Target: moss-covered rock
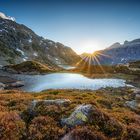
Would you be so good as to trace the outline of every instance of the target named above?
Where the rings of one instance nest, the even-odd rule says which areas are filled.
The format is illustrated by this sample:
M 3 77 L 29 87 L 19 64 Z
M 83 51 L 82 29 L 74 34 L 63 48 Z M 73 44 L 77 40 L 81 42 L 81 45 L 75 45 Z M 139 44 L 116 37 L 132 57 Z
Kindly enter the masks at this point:
M 72 127 L 76 126 L 77 125 L 82 125 L 88 123 L 90 120 L 91 114 L 93 110 L 92 105 L 88 104 L 89 105 L 81 105 L 77 107 L 76 108 L 74 112 L 67 118 L 66 119 L 62 119 L 61 123 L 63 124 L 61 125 L 66 125 Z

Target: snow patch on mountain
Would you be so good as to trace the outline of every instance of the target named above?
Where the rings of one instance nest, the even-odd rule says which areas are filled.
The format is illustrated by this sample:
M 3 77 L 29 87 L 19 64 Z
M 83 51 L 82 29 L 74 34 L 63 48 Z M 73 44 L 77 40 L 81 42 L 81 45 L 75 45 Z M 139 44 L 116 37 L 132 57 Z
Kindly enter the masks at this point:
M 8 34 L 8 31 L 4 29 L 0 29 L 0 32 L 7 32 Z
M 24 57 L 23 60 L 23 61 L 27 61 L 28 59 L 28 57 Z
M 1 18 L 10 20 L 15 21 L 15 18 L 13 17 L 8 16 L 1 12 L 0 11 L 0 16 Z
M 30 43 L 32 43 L 32 39 L 31 38 L 27 41 Z
M 24 52 L 21 50 L 17 48 L 16 47 L 16 51 L 20 52 L 23 56 L 25 56 Z
M 32 54 L 37 57 L 39 55 L 35 52 Z

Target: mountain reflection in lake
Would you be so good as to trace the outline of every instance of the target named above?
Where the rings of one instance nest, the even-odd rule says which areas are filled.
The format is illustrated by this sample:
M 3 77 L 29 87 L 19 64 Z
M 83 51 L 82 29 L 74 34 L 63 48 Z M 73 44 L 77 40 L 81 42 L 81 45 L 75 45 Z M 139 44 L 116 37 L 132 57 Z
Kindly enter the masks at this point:
M 96 90 L 101 88 L 112 87 L 116 88 L 118 87 L 122 87 L 126 86 L 125 80 L 119 79 L 92 79 L 85 77 L 84 76 L 80 74 L 66 73 L 52 73 L 54 74 L 40 75 L 14 75 L 19 79 L 17 80 L 22 80 L 25 82 L 25 86 L 20 89 L 22 89 L 29 92 L 37 92 L 48 89 L 87 89 Z

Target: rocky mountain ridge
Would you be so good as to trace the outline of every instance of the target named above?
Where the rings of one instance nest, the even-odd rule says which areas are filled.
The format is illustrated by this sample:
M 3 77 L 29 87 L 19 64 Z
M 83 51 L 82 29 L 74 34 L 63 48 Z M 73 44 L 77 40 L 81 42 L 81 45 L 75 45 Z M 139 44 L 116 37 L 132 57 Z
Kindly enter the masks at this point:
M 102 54 L 110 56 L 105 58 L 104 56 L 100 57 L 100 60 L 102 64 L 121 64 L 128 63 L 128 62 L 140 60 L 140 39 L 134 39 L 136 40 L 129 41 L 125 41 L 124 44 L 115 43 L 114 45 L 102 51 L 99 52 Z
M 69 64 L 73 64 L 77 62 L 80 58 L 71 48 L 64 45 L 58 42 L 54 42 L 54 41 L 48 39 L 44 39 L 44 38 L 39 36 L 34 32 L 30 29 L 24 25 L 16 23 L 15 21 L 0 16 L 0 65 L 15 64 L 20 63 L 24 61 L 31 60 L 36 60 L 42 63 L 45 63 L 50 65 Z

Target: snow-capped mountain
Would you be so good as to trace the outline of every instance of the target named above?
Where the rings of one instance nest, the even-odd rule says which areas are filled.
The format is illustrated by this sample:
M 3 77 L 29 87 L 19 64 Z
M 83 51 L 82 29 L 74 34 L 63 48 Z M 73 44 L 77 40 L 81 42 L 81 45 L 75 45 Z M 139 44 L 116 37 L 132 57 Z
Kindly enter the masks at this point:
M 24 25 L 16 23 L 14 18 L 4 15 L 6 14 L 0 13 L 0 65 L 6 65 L 12 63 L 18 63 L 29 60 L 36 60 L 44 63 L 57 65 L 60 64 L 72 64 L 78 61 L 80 58 L 72 49 L 62 44 L 48 39 L 44 39 L 44 38 L 39 36 L 30 29 Z

